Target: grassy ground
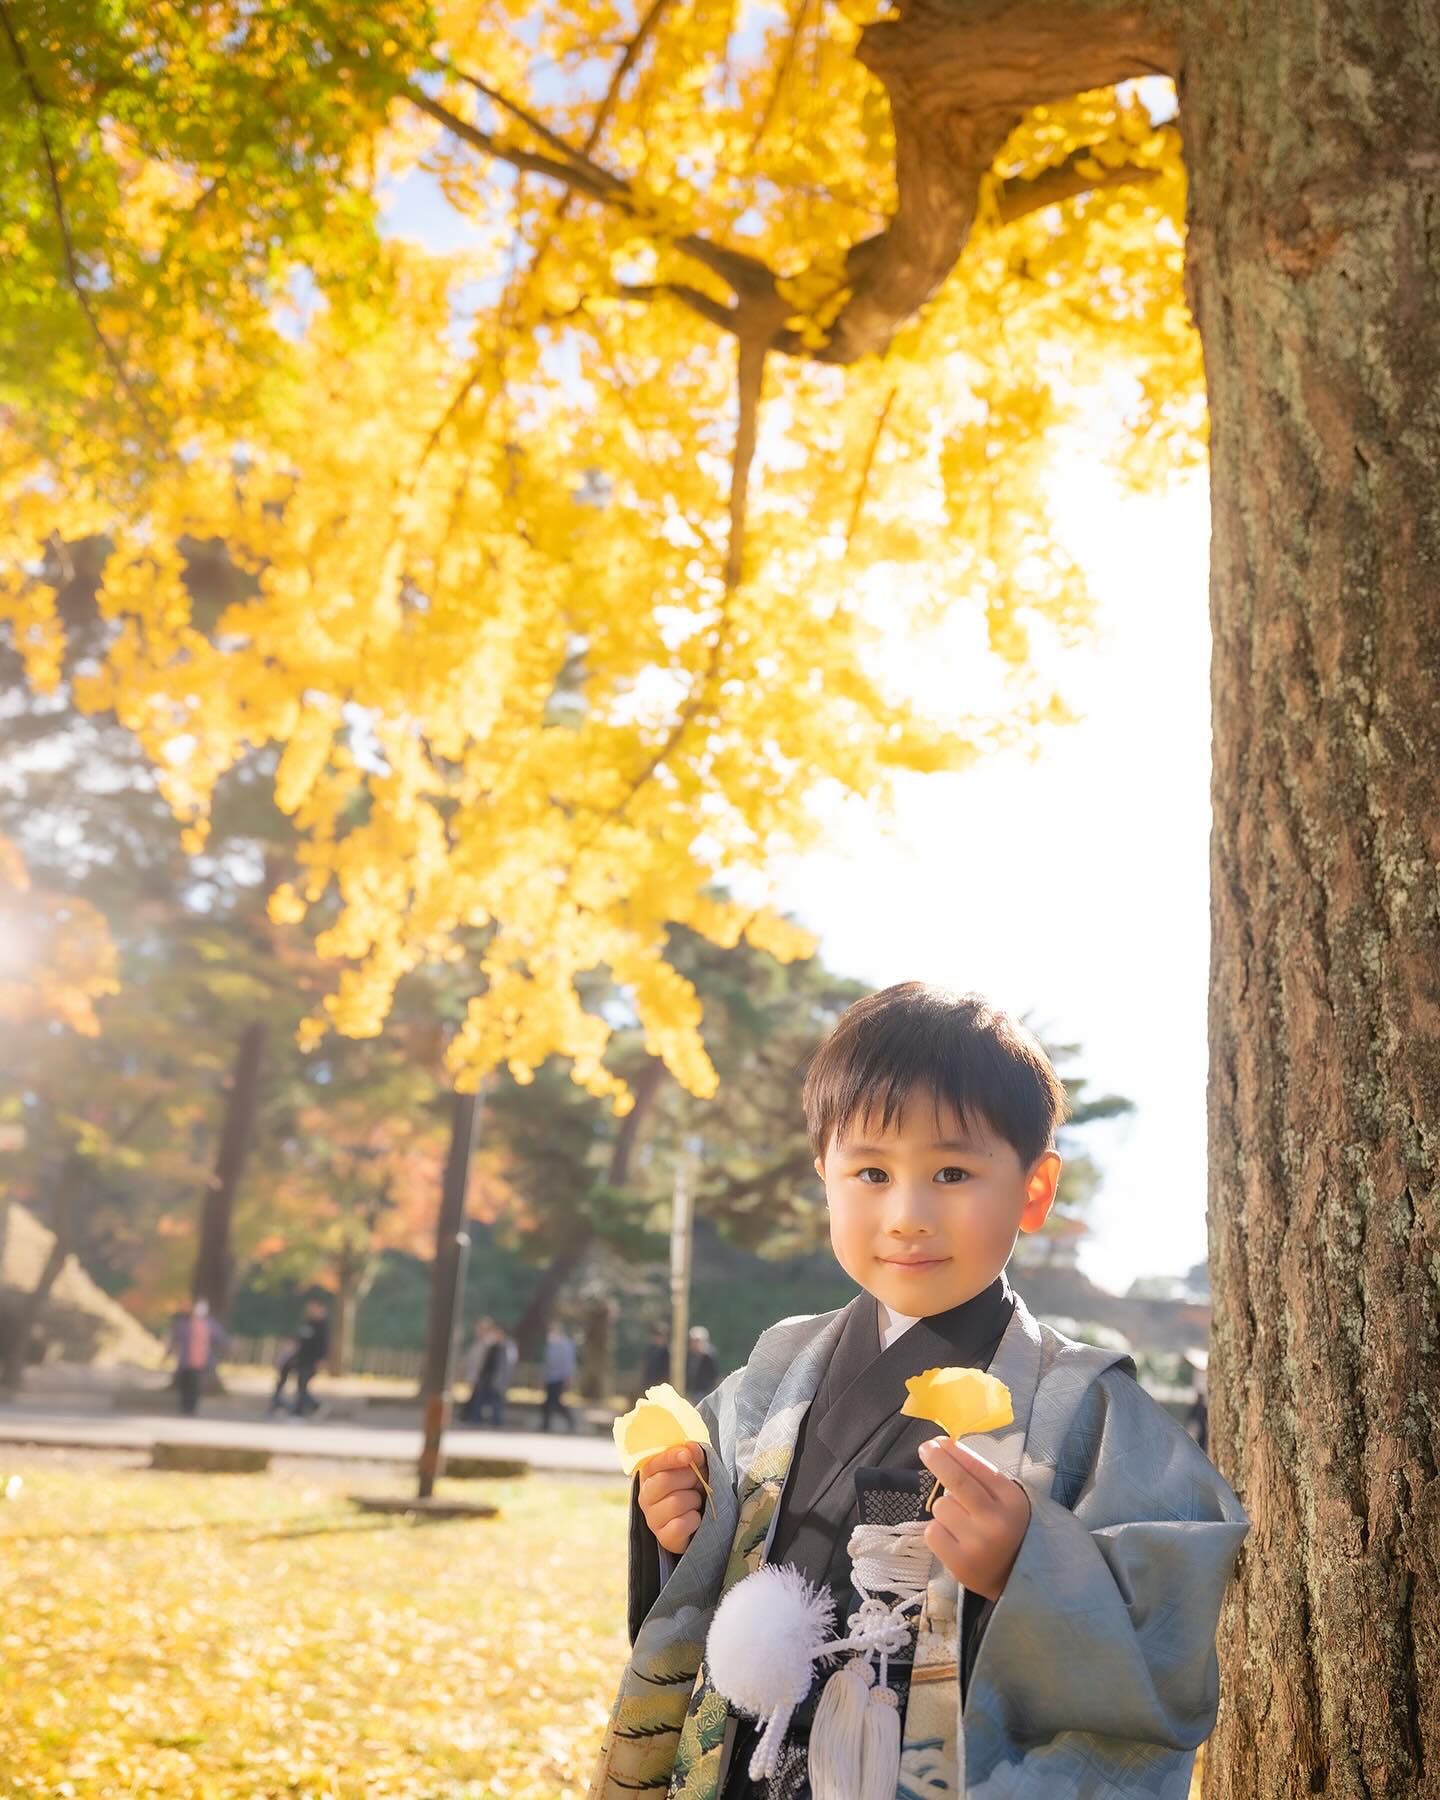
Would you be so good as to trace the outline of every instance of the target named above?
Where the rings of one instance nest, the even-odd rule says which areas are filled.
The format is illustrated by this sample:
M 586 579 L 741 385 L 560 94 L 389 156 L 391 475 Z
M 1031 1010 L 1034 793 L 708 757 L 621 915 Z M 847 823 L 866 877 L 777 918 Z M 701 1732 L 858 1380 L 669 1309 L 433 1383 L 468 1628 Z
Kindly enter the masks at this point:
M 536 1477 L 513 1484 L 455 1484 L 504 1506 L 498 1521 L 420 1526 L 355 1514 L 346 1490 L 403 1491 L 395 1475 L 187 1476 L 69 1466 L 28 1453 L 0 1468 L 23 1479 L 18 1494 L 0 1507 L 0 1767 L 8 1800 L 119 1800 L 133 1796 L 218 1800 L 555 1800 L 583 1794 L 623 1658 L 624 1485 Z
M 409 1491 L 398 1476 L 365 1471 L 206 1477 L 156 1474 L 112 1460 L 26 1450 L 0 1462 L 0 1496 L 16 1474 L 19 1488 L 0 1507 L 0 1768 L 6 1800 L 562 1800 L 584 1793 L 624 1654 L 624 1486 L 557 1477 L 502 1484 L 453 1484 L 452 1492 L 495 1500 L 504 1510 L 497 1521 L 420 1526 L 355 1513 L 346 1494 Z

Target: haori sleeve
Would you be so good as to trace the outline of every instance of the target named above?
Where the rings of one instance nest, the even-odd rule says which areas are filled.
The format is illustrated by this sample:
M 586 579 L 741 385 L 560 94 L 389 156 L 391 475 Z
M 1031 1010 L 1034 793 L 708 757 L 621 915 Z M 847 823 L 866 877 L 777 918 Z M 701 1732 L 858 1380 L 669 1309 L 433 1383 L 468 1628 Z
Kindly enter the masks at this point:
M 642 1625 L 682 1558 L 663 1549 L 648 1526 L 638 1501 L 639 1471 L 630 1481 L 627 1622 L 629 1638 L 632 1647 Z M 706 1460 L 712 1472 L 709 1477 L 714 1486 L 717 1466 L 721 1471 L 720 1478 L 728 1481 L 732 1478 L 724 1471 L 717 1448 L 720 1441 L 715 1403 L 720 1399 L 720 1389 L 697 1404 L 712 1441 Z
M 1065 1439 L 1050 1494 L 1039 1496 L 1029 1484 L 1032 1518 L 1005 1589 L 989 1611 L 978 1645 L 966 1715 L 967 1753 L 977 1776 L 990 1761 L 1078 1733 L 1192 1752 L 1212 1731 L 1219 1699 L 1215 1638 L 1222 1599 L 1250 1521 L 1232 1490 L 1190 1436 L 1120 1367 L 1107 1370 L 1087 1390 Z

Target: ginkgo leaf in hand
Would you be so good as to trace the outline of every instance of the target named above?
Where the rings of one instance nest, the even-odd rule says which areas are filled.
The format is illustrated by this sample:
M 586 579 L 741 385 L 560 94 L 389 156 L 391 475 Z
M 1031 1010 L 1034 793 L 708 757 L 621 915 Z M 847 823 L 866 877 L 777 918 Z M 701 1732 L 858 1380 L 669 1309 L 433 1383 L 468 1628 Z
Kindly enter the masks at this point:
M 933 1368 L 906 1380 L 907 1398 L 900 1411 L 907 1416 L 936 1421 L 950 1438 L 997 1429 L 1014 1421 L 1011 1393 L 1005 1384 L 979 1368 L 953 1367 Z
M 710 1438 L 702 1414 L 667 1382 L 648 1389 L 633 1409 L 615 1421 L 614 1437 L 624 1471 L 629 1476 L 647 1459 L 665 1450 L 692 1442 L 709 1446 Z M 700 1476 L 708 1494 L 711 1489 Z

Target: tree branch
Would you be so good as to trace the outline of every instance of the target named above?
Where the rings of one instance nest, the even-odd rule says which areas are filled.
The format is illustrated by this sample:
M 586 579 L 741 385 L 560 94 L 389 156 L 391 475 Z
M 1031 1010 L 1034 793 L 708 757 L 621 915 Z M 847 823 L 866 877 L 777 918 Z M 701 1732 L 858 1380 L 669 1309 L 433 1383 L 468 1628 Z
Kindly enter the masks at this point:
M 454 112 L 415 85 L 406 85 L 401 91 L 404 97 L 451 132 L 481 151 L 519 170 L 538 174 L 559 182 L 584 195 L 615 206 L 632 215 L 637 210 L 627 183 L 577 153 L 567 152 L 564 161 L 502 142 Z
M 703 1196 L 709 1202 L 723 1207 L 751 1196 L 773 1193 L 776 1187 L 787 1181 L 814 1177 L 814 1170 L 809 1148 L 791 1154 L 748 1177 L 731 1176 L 720 1182 L 706 1183 Z
M 622 298 L 650 301 L 661 296 L 673 297 L 700 316 L 728 333 L 738 334 L 740 327 L 740 312 L 685 284 L 671 283 L 641 285 L 621 285 L 617 291 Z
M 634 66 L 656 28 L 670 0 L 654 0 L 624 49 L 587 135 L 585 150 L 588 155 L 596 148 L 615 105 L 626 77 Z
M 578 194 L 617 208 L 628 216 L 643 220 L 647 217 L 645 203 L 627 180 L 610 173 L 581 152 L 570 150 L 552 133 L 546 133 L 546 140 L 566 151 L 564 160 L 500 142 L 489 133 L 455 113 L 412 83 L 400 89 L 404 97 L 455 135 L 507 165 L 554 180 Z M 702 264 L 728 283 L 739 298 L 769 299 L 775 292 L 776 278 L 764 261 L 738 250 L 718 244 L 700 234 L 686 233 L 671 238 L 672 246 Z
M 596 150 L 621 92 L 626 77 L 634 66 L 671 0 L 653 0 L 651 5 L 625 46 L 586 136 L 583 152 L 588 158 Z M 561 196 L 549 225 L 532 261 L 531 274 L 537 270 L 549 251 L 555 231 L 565 218 L 574 190 L 567 189 Z
M 866 452 L 846 534 L 845 555 L 849 555 L 861 517 L 874 458 L 890 411 L 898 390 L 892 386 L 886 397 L 876 422 L 875 428 Z
M 637 60 L 670 0 L 652 0 L 652 4 L 623 50 L 585 140 L 582 154 L 589 159 L 598 145 L 609 117 L 617 101 L 626 76 Z M 477 359 L 428 440 L 420 460 L 422 467 L 480 378 L 489 355 Z M 531 260 L 529 278 L 534 278 L 553 244 L 555 233 L 567 214 L 576 190 L 566 185 L 561 193 L 552 216 Z
M 739 337 L 737 369 L 738 412 L 729 504 L 729 530 L 722 602 L 705 662 L 665 737 L 629 784 L 622 798 L 598 816 L 592 829 L 578 846 L 571 864 L 594 842 L 605 825 L 623 816 L 633 800 L 678 747 L 705 702 L 719 668 L 730 630 L 733 602 L 741 582 L 750 478 L 758 436 L 758 418 L 768 351 L 764 334 Z
M 769 128 L 791 70 L 809 12 L 810 0 L 797 0 L 790 32 L 785 43 L 771 88 L 749 148 L 751 157 L 755 155 Z
M 1093 149 L 1087 147 L 1075 152 L 1063 162 L 1031 178 L 1008 180 L 997 185 L 995 197 L 1000 223 L 1008 224 L 1043 208 L 1086 193 L 1123 185 L 1149 182 L 1159 177 L 1160 169 L 1127 164 L 1098 174 L 1084 172 L 1081 165 L 1094 159 Z
M 561 157 L 588 169 L 603 177 L 609 174 L 584 151 L 578 151 L 534 114 L 476 75 L 460 69 L 443 58 L 437 58 L 440 66 L 472 87 L 495 105 L 508 112 Z
M 729 532 L 725 577 L 727 603 L 741 584 L 750 479 L 758 437 L 758 419 L 763 387 L 767 346 L 766 339 L 742 336 L 739 342 L 737 375 L 738 407 L 737 429 L 733 460 L 729 513 Z
M 957 263 L 975 222 L 981 182 L 1016 124 L 1037 104 L 1150 73 L 1175 73 L 1178 57 L 1171 18 L 1135 0 L 1025 0 L 998 8 L 989 0 L 901 0 L 901 11 L 864 28 L 858 58 L 887 88 L 895 133 L 898 206 L 887 230 L 854 246 L 846 265 L 852 291 L 817 359 L 842 364 L 885 351 L 895 331 L 931 299 Z M 773 347 L 801 355 L 806 347 L 791 333 Z
M 154 447 L 163 453 L 167 447 L 145 400 L 133 384 L 119 354 L 107 338 L 95 314 L 88 293 L 81 280 L 57 165 L 44 119 L 49 104 L 36 81 L 12 22 L 8 0 L 0 0 L 0 20 L 17 67 L 35 105 L 37 127 L 45 160 L 56 220 L 61 236 L 66 278 L 84 313 L 89 326 L 127 397 L 131 400 Z
M 976 220 L 981 183 L 1011 131 L 1033 105 L 1145 74 L 1175 72 L 1176 52 L 1169 23 L 1135 0 L 1021 0 L 998 11 L 988 0 L 902 0 L 899 14 L 871 25 L 863 32 L 858 57 L 886 85 L 895 129 L 899 205 L 885 230 L 854 245 L 847 258 L 849 297 L 819 350 L 775 318 L 777 277 L 762 260 L 696 233 L 678 234 L 669 243 L 728 283 L 738 304 L 731 310 L 683 283 L 657 283 L 627 290 L 630 297 L 650 299 L 666 292 L 738 339 L 762 338 L 767 349 L 842 365 L 885 350 L 895 331 L 931 299 L 959 259 Z M 602 168 L 591 155 L 625 72 L 632 67 L 666 0 L 654 0 L 613 78 L 584 150 L 575 150 L 533 114 L 478 77 L 456 72 L 554 150 L 554 155 L 503 143 L 413 85 L 402 90 L 414 105 L 487 155 L 561 184 L 567 193 L 599 201 L 654 227 L 646 203 L 631 181 Z M 1027 180 L 1001 183 L 995 192 L 1000 218 L 1006 223 L 1084 192 L 1155 179 L 1155 171 L 1129 165 L 1097 174 L 1082 170 L 1089 153 L 1080 150 L 1056 168 Z

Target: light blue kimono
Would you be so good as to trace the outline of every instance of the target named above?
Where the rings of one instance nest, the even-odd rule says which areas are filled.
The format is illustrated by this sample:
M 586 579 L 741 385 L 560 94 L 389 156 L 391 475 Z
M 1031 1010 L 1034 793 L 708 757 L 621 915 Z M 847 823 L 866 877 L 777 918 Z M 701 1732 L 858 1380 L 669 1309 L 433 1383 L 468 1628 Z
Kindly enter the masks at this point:
M 1080 1344 L 1037 1322 L 1019 1297 L 989 1371 L 1011 1390 L 1013 1425 L 964 1440 L 1027 1488 L 1033 1515 L 1010 1576 L 986 1624 L 962 1711 L 958 1675 L 959 1588 L 936 1560 L 923 1609 L 904 1727 L 897 1800 L 1096 1800 L 1116 1794 L 1186 1800 L 1195 1750 L 1213 1728 L 1219 1694 L 1214 1639 L 1222 1598 L 1249 1521 L 1234 1493 L 1192 1439 L 1138 1384 L 1128 1356 Z M 703 1644 L 711 1616 L 723 1593 L 764 1561 L 803 1416 L 845 1323 L 845 1310 L 783 1321 L 762 1335 L 749 1361 L 704 1402 L 715 1501 L 644 1619 L 625 1670 L 590 1792 L 590 1800 L 617 1800 L 640 1793 L 680 1800 L 717 1800 L 724 1779 L 727 1709 L 704 1669 Z

